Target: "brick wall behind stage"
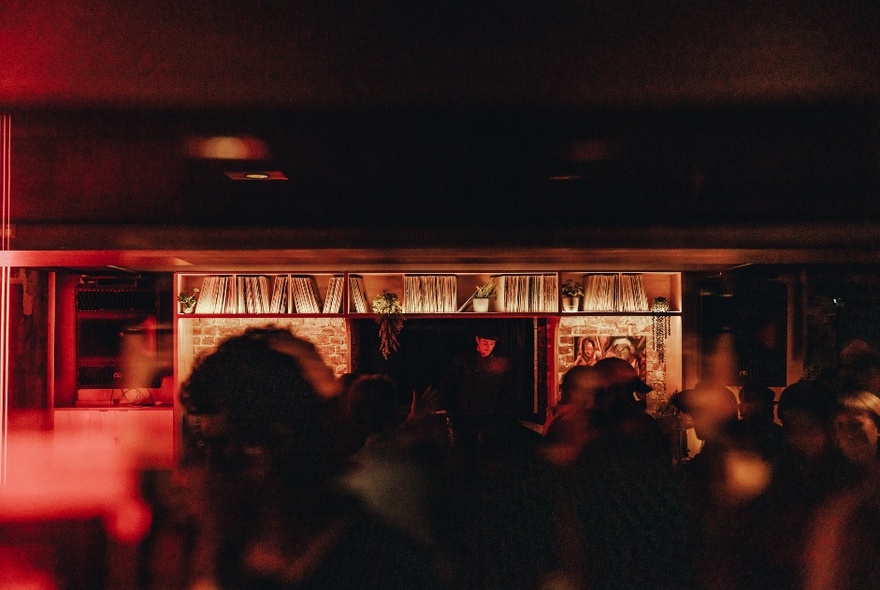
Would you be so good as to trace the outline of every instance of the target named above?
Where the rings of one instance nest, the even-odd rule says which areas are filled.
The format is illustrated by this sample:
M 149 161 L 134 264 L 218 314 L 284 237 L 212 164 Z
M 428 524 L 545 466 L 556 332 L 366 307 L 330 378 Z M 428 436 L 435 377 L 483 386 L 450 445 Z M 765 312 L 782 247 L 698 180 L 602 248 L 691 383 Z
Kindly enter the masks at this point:
M 639 316 L 579 316 L 575 317 L 562 317 L 557 332 L 557 382 L 561 382 L 562 377 L 567 370 L 574 365 L 575 359 L 574 337 L 581 336 L 616 335 L 646 337 L 646 382 L 655 389 L 648 396 L 648 412 L 653 411 L 657 405 L 668 400 L 668 394 L 666 390 L 666 372 L 665 365 L 659 361 L 658 352 L 654 349 L 652 335 L 652 318 Z
M 270 320 L 253 318 L 205 318 L 193 320 L 193 348 L 194 358 L 211 351 L 224 339 L 230 336 L 242 333 L 247 327 L 271 325 L 290 329 L 296 336 L 314 343 L 322 358 L 334 371 L 337 376 L 349 371 L 349 343 L 348 330 L 344 319 L 337 317 L 310 317 L 308 318 L 287 318 Z

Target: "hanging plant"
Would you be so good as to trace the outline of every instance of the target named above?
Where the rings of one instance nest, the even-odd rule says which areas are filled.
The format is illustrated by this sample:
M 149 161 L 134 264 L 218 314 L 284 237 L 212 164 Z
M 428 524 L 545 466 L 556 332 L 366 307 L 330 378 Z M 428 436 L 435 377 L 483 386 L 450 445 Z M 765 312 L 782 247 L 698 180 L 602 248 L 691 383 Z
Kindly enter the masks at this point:
M 398 336 L 403 327 L 405 319 L 402 313 L 402 305 L 399 296 L 384 289 L 381 294 L 377 295 L 372 302 L 372 309 L 376 316 L 376 322 L 379 326 L 380 351 L 385 359 L 387 360 L 392 351 L 396 351 L 399 347 Z
M 653 345 L 658 354 L 659 361 L 665 364 L 665 343 L 666 337 L 670 335 L 671 327 L 669 312 L 669 303 L 664 297 L 658 297 L 652 300 L 651 308 L 653 325 Z

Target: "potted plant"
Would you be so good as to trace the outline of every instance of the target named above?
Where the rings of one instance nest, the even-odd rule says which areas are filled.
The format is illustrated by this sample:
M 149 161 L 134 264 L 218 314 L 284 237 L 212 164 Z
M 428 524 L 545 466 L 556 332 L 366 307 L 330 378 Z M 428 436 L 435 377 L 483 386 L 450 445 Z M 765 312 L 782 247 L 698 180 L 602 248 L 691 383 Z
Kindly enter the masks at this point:
M 561 288 L 562 296 L 562 303 L 563 311 L 568 312 L 574 312 L 579 310 L 580 306 L 580 301 L 584 294 L 584 289 L 582 284 L 572 279 L 568 279 L 563 283 Z
M 181 313 L 193 313 L 196 305 L 199 291 L 199 288 L 194 288 L 191 295 L 185 291 L 181 291 L 178 295 L 177 300 L 180 305 Z
M 377 295 L 372 301 L 372 309 L 376 316 L 376 322 L 379 326 L 380 352 L 387 361 L 391 352 L 399 348 L 398 336 L 403 327 L 405 319 L 402 313 L 403 309 L 399 296 L 384 289 L 381 294 Z
M 496 286 L 493 280 L 489 280 L 486 284 L 477 287 L 472 298 L 472 304 L 474 312 L 487 312 L 489 308 L 489 299 L 495 295 L 495 290 Z
M 652 326 L 653 344 L 658 356 L 658 360 L 662 363 L 665 363 L 665 338 L 671 334 L 671 325 L 669 313 L 670 306 L 668 300 L 663 297 L 657 297 L 652 300 L 651 308 L 652 316 Z

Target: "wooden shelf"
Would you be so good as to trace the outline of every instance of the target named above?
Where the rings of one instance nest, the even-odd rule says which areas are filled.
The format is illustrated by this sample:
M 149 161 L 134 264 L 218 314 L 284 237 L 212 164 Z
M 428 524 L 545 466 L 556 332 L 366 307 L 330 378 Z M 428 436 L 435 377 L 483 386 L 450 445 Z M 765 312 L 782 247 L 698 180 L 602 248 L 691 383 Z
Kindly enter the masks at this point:
M 682 272 L 660 271 L 641 273 L 596 273 L 587 266 L 562 271 L 530 272 L 490 269 L 457 273 L 414 271 L 370 272 L 330 270 L 303 275 L 294 269 L 247 276 L 264 276 L 268 279 L 283 276 L 311 276 L 317 284 L 321 299 L 325 298 L 330 277 L 341 278 L 344 286 L 341 312 L 332 314 L 318 313 L 215 313 L 175 314 L 175 378 L 178 384 L 188 376 L 200 356 L 210 352 L 219 342 L 252 326 L 274 323 L 315 344 L 325 362 L 339 375 L 352 371 L 386 369 L 375 365 L 365 344 L 371 345 L 376 314 L 372 312 L 372 300 L 386 291 L 396 294 L 401 300 L 403 315 L 415 325 L 423 320 L 436 321 L 438 329 L 444 321 L 460 330 L 460 324 L 503 324 L 506 320 L 529 321 L 534 341 L 534 381 L 535 409 L 554 401 L 562 375 L 577 360 L 577 341 L 587 335 L 613 336 L 622 335 L 641 338 L 645 370 L 650 369 L 644 376 L 659 393 L 681 389 Z M 659 315 L 647 309 L 634 311 L 614 310 L 585 311 L 582 304 L 576 311 L 563 311 L 561 287 L 568 278 L 581 282 L 590 274 L 606 274 L 616 278 L 629 277 L 642 288 L 641 301 L 646 308 L 654 298 L 662 297 L 668 301 L 672 329 L 664 350 L 666 360 L 661 360 L 651 341 L 652 317 Z M 236 280 L 238 274 L 177 273 L 174 285 L 175 293 L 203 286 L 206 277 L 221 276 Z M 475 290 L 491 280 L 497 281 L 498 287 L 488 312 L 475 312 L 469 302 Z M 413 302 L 412 297 L 423 297 L 425 301 Z M 522 307 L 508 306 L 512 300 Z
M 196 305 L 193 313 L 184 313 L 177 304 L 177 315 L 193 315 L 203 317 L 219 316 L 230 317 L 238 315 L 250 317 L 254 316 L 281 317 L 292 315 L 340 315 L 345 307 L 344 273 L 323 273 L 313 274 L 291 273 L 240 274 L 236 273 L 210 274 L 182 273 L 175 277 L 176 293 L 196 296 Z
M 113 389 L 121 386 L 150 388 L 151 384 L 143 373 L 134 369 L 144 357 L 155 357 L 157 353 L 158 293 L 152 286 L 136 281 L 125 284 L 117 280 L 112 282 L 93 277 L 87 277 L 74 290 L 75 313 L 76 389 Z
M 404 315 L 427 317 L 477 315 L 470 304 L 477 287 L 493 282 L 496 286 L 494 296 L 490 301 L 489 315 L 531 316 L 580 315 L 653 315 L 649 306 L 656 297 L 667 299 L 671 314 L 681 310 L 681 272 L 616 273 L 569 270 L 541 272 L 501 272 L 489 270 L 485 272 L 447 273 L 415 272 L 351 272 L 236 274 L 179 273 L 176 277 L 177 292 L 192 293 L 197 287 L 199 300 L 193 314 L 178 313 L 178 317 L 314 317 L 335 316 L 359 318 L 372 316 L 372 301 L 386 291 L 396 294 L 401 302 Z M 562 311 L 560 287 L 568 278 L 585 284 L 589 276 L 607 276 L 615 287 L 610 309 L 585 309 L 583 299 L 577 311 Z M 262 309 L 275 285 L 284 280 L 299 282 L 299 292 L 312 291 L 315 300 L 307 305 L 298 304 L 292 283 L 288 284 L 286 303 L 279 312 L 247 311 L 247 309 Z M 627 292 L 624 282 L 634 286 L 638 302 L 628 308 L 621 294 Z M 254 306 L 250 302 L 253 290 L 262 293 L 263 304 Z M 334 293 L 334 312 L 325 312 L 327 297 Z M 338 281 L 344 288 L 342 293 L 333 290 L 333 281 Z M 201 297 L 214 298 L 214 303 L 203 303 Z M 218 288 L 225 294 L 218 297 Z

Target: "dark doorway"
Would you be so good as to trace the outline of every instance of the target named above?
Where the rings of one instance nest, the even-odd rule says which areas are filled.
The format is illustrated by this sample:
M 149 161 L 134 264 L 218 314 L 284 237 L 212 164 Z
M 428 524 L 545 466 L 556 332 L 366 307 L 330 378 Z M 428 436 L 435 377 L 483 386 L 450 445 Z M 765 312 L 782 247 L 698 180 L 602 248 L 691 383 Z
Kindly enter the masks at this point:
M 702 378 L 720 378 L 728 385 L 743 385 L 747 383 L 754 383 L 771 387 L 783 387 L 787 385 L 786 375 L 787 349 L 787 286 L 780 281 L 756 279 L 730 280 L 727 284 L 720 280 L 704 282 L 701 286 L 700 317 L 702 329 Z M 734 355 L 731 368 L 736 374 L 726 375 L 713 374 L 713 358 L 720 348 Z M 730 350 L 724 349 L 724 342 L 732 343 Z
M 475 348 L 475 337 L 478 330 L 487 328 L 499 335 L 495 353 L 509 358 L 511 363 L 513 390 L 510 394 L 517 412 L 525 419 L 532 419 L 545 410 L 545 404 L 540 402 L 546 396 L 536 395 L 536 385 L 543 383 L 547 365 L 546 347 L 538 344 L 546 338 L 546 321 L 532 318 L 509 318 L 493 320 L 480 319 L 408 318 L 399 337 L 400 347 L 385 360 L 379 351 L 378 326 L 372 318 L 352 321 L 352 338 L 354 342 L 354 371 L 360 373 L 386 373 L 394 379 L 401 391 L 401 404 L 408 404 L 413 392 L 422 393 L 427 387 L 440 385 L 457 352 Z

